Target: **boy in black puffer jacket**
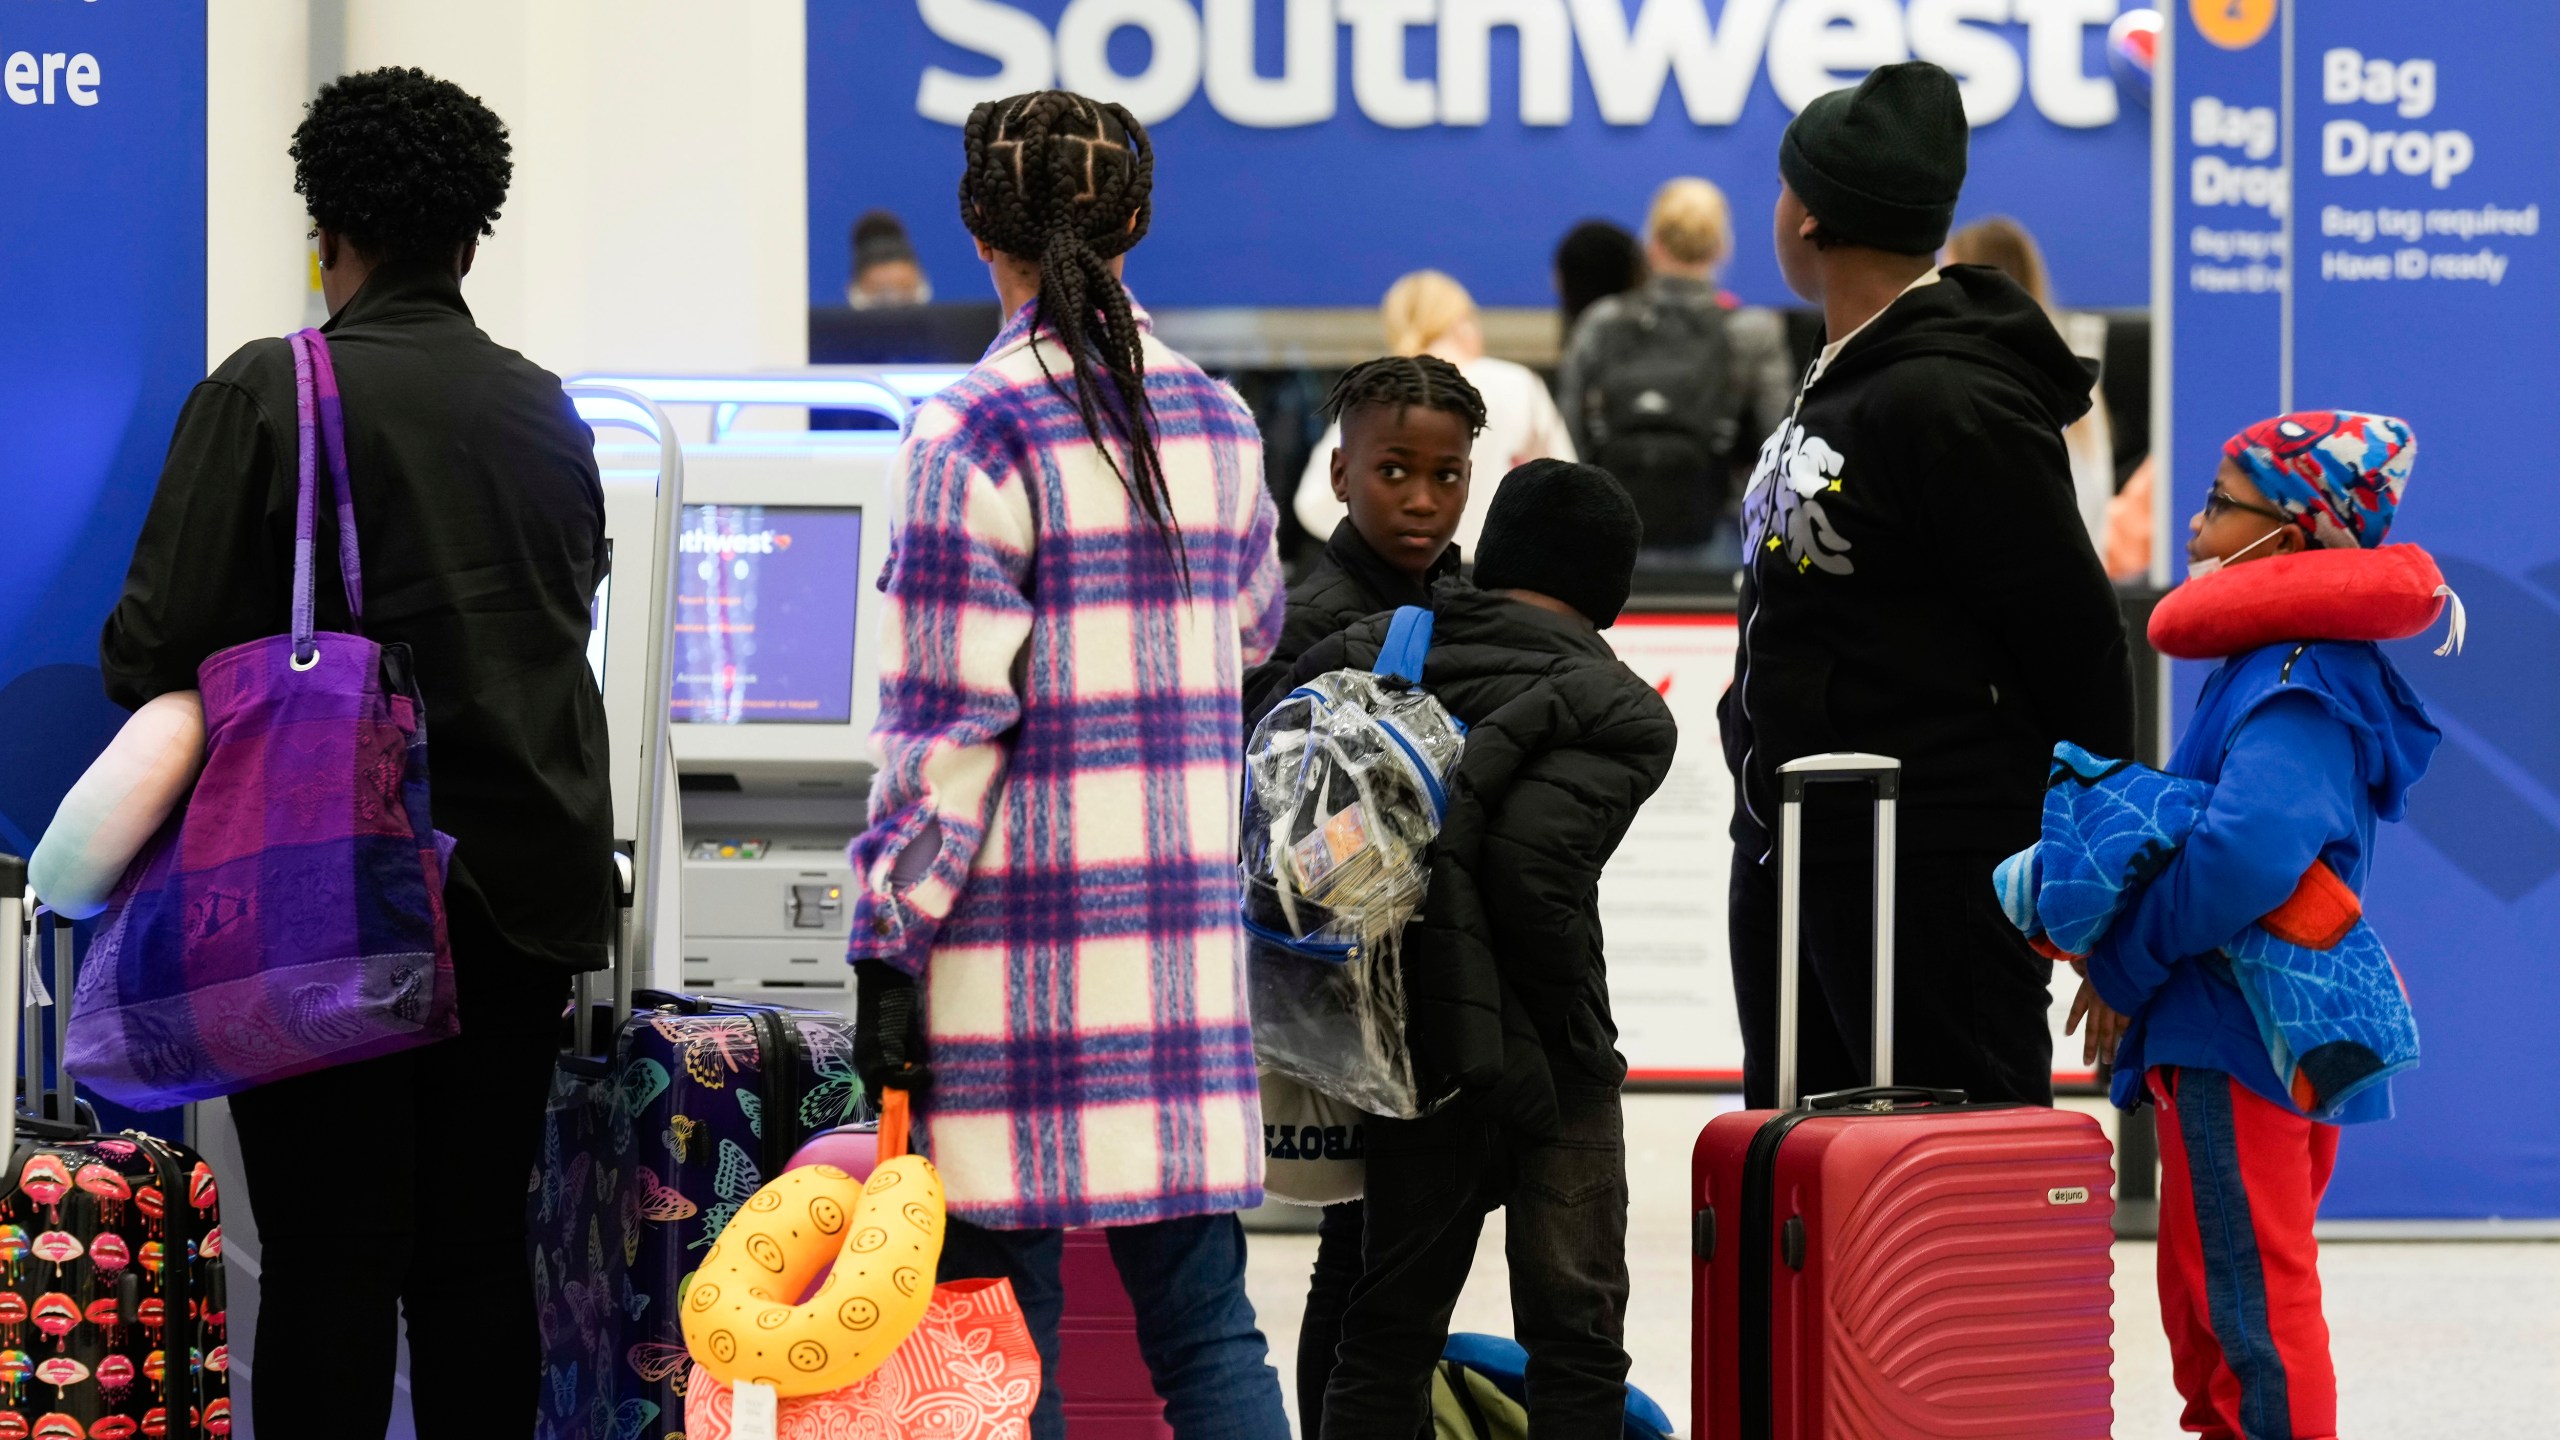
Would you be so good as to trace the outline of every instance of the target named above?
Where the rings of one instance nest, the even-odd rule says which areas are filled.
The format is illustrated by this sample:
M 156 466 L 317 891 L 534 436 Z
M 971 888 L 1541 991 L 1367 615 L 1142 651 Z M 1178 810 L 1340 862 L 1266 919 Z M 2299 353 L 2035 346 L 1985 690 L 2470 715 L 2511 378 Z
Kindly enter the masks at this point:
M 1495 495 L 1476 560 L 1476 586 L 1439 586 L 1424 686 L 1470 728 L 1433 861 L 1430 899 L 1404 940 L 1416 1067 L 1465 1092 L 1445 1109 L 1419 1121 L 1372 1120 L 1368 1128 L 1364 1272 L 1352 1289 L 1322 1420 L 1326 1435 L 1410 1437 L 1427 1426 L 1430 1380 L 1487 1211 L 1505 1205 L 1518 1337 L 1527 1349 L 1530 1426 L 1540 1437 L 1619 1437 L 1624 1412 L 1627 1189 L 1619 1091 L 1626 1073 L 1608 1003 L 1597 891 L 1603 867 L 1672 762 L 1677 730 L 1662 697 L 1618 660 L 1600 635 L 1625 603 L 1642 528 L 1625 491 L 1599 468 L 1541 459 L 1511 472 Z M 1306 653 L 1295 676 L 1373 665 L 1390 618 L 1378 615 Z

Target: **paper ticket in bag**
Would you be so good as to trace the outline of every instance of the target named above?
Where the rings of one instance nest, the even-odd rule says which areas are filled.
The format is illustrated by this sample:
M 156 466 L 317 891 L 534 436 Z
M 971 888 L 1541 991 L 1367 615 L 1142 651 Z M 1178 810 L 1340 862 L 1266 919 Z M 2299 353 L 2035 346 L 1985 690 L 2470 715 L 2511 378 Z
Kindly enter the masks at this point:
M 1336 865 L 1343 864 L 1368 845 L 1367 825 L 1361 806 L 1355 803 L 1335 814 L 1324 827 L 1326 847 Z
M 731 1440 L 778 1440 L 778 1393 L 772 1386 L 754 1381 L 739 1381 L 733 1386 L 731 1400 Z
M 1336 865 L 1324 832 L 1320 830 L 1309 833 L 1291 846 L 1291 860 L 1301 889 L 1311 892 L 1321 885 Z

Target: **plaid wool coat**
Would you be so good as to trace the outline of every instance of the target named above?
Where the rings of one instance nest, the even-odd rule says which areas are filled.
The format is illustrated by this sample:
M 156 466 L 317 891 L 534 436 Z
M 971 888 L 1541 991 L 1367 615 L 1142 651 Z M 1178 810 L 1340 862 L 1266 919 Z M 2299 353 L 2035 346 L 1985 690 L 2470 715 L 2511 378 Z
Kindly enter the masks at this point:
M 1046 333 L 1035 343 L 1026 306 L 971 373 L 918 409 L 896 465 L 899 521 L 884 582 L 878 756 L 868 831 L 854 842 L 853 957 L 885 959 L 919 976 L 935 1084 L 919 1107 L 917 1141 L 940 1171 L 953 1213 L 998 1229 L 1127 1223 L 1246 1208 L 1259 1202 L 1262 1154 L 1257 1079 L 1239 943 L 1240 672 L 1277 642 L 1286 603 L 1255 420 L 1232 391 L 1147 334 L 1147 386 L 1189 581 L 1078 419 L 1067 356 Z

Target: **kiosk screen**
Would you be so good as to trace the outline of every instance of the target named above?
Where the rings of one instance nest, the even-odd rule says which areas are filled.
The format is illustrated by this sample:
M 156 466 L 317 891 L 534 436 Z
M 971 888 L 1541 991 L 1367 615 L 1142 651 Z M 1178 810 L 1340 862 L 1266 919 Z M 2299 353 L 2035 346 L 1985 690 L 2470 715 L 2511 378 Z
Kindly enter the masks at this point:
M 676 653 L 671 719 L 692 724 L 847 723 L 851 720 L 862 511 L 852 508 L 686 505 L 683 511 L 675 627 Z

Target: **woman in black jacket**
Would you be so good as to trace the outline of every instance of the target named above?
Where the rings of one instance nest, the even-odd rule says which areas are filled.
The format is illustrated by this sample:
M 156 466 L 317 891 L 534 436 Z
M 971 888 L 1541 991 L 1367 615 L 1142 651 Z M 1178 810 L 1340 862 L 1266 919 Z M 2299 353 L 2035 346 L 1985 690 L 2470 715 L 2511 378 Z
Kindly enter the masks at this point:
M 475 327 L 459 291 L 512 174 L 505 126 L 471 95 L 415 70 L 383 69 L 325 86 L 293 139 L 297 186 L 315 223 L 366 586 L 365 635 L 411 648 L 431 730 L 433 817 L 457 842 L 446 897 L 462 1033 L 440 1044 L 266 1085 L 231 1100 L 262 1252 L 253 1425 L 264 1440 L 382 1435 L 389 1422 L 399 1330 L 405 1311 L 416 1433 L 430 1439 L 521 1426 L 539 1405 L 540 1350 L 526 1248 L 526 1199 L 571 972 L 603 965 L 614 903 L 605 715 L 585 654 L 606 557 L 602 495 L 590 435 L 553 377 Z M 281 632 L 289 613 L 296 487 L 297 416 L 293 365 L 284 340 L 248 344 L 197 387 L 183 411 L 123 592 L 101 638 L 101 664 L 111 697 L 128 707 L 196 683 L 197 665 L 219 649 Z M 350 628 L 337 586 L 316 585 L 320 630 Z M 333 506 L 320 506 L 318 554 L 335 553 Z

